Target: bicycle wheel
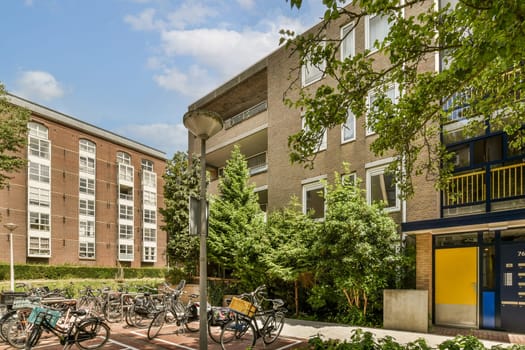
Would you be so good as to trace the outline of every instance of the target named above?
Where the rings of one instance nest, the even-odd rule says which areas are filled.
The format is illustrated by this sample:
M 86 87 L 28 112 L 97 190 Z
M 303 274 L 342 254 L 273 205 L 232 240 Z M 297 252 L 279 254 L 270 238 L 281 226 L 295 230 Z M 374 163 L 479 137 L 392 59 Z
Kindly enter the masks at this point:
M 245 349 L 249 348 L 251 349 L 254 347 L 256 339 L 256 334 L 254 326 L 252 324 L 250 319 L 242 318 L 238 317 L 238 318 L 230 321 L 223 327 L 220 338 L 220 342 L 222 349 L 226 350 L 231 349 Z
M 99 319 L 95 318 L 90 318 L 80 323 L 74 335 L 75 343 L 80 349 L 97 349 L 103 346 L 108 340 L 110 336 L 110 327 L 104 322 Z
M 209 311 L 208 316 L 208 320 L 207 324 L 208 334 L 212 340 L 216 343 L 220 343 L 220 338 L 222 330 L 224 324 L 213 324 L 212 318 L 213 318 L 212 312 L 211 314 Z
M 8 322 L 7 329 L 7 342 L 12 346 L 19 349 L 24 349 L 25 345 L 28 335 L 28 328 L 29 324 L 25 318 L 21 319 L 12 319 Z
M 261 331 L 264 344 L 270 344 L 274 342 L 279 336 L 281 332 L 284 325 L 285 318 L 284 313 L 280 312 L 276 312 L 273 314 L 269 315 L 265 322 Z
M 5 342 L 7 342 L 8 325 L 10 320 L 14 318 L 17 318 L 17 312 L 16 310 L 12 310 L 4 314 L 0 319 L 0 338 Z
M 185 326 L 187 330 L 191 332 L 195 332 L 199 331 L 200 325 L 199 311 L 195 305 L 196 304 L 191 304 L 186 308 L 185 315 Z
M 158 312 L 152 320 L 148 328 L 147 337 L 151 340 L 155 338 L 159 333 L 163 326 L 165 322 L 166 312 L 165 310 Z
M 42 333 L 42 329 L 41 326 L 37 325 L 33 325 L 31 331 L 27 337 L 24 349 L 29 350 L 36 346 L 37 345 Z
M 106 320 L 111 323 L 120 322 L 122 319 L 122 313 L 121 306 L 120 302 L 116 301 L 109 301 L 111 302 L 107 302 L 104 306 L 104 315 Z

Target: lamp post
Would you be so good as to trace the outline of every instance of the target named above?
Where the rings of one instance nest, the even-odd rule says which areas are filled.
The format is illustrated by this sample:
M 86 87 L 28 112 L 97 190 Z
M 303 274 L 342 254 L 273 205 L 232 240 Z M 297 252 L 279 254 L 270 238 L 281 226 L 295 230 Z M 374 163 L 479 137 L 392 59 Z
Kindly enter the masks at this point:
M 207 222 L 206 213 L 207 209 L 206 192 L 206 140 L 220 131 L 223 127 L 222 118 L 215 112 L 200 110 L 186 112 L 183 118 L 183 123 L 187 129 L 201 140 L 201 152 L 200 163 L 201 167 L 200 178 L 200 216 L 198 233 L 200 237 L 199 267 L 200 271 L 199 287 L 200 303 L 200 311 L 199 316 L 200 322 L 199 349 L 203 350 L 207 349 L 207 258 Z
M 10 290 L 14 292 L 15 291 L 14 282 L 14 263 L 13 242 L 13 232 L 18 226 L 17 224 L 11 223 L 7 223 L 3 226 L 9 230 L 9 238 L 10 260 Z

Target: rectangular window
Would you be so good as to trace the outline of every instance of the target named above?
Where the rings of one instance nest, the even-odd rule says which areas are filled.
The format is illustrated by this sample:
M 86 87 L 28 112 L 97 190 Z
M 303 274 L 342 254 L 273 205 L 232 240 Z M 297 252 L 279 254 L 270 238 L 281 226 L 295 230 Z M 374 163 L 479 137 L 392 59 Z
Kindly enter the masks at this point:
M 79 182 L 79 192 L 82 193 L 92 195 L 96 194 L 95 193 L 95 180 L 93 179 L 80 178 Z
M 143 240 L 146 242 L 156 242 L 156 229 L 150 228 L 144 228 L 144 235 Z
M 302 84 L 303 87 L 311 84 L 322 79 L 326 65 L 326 60 L 318 63 L 313 63 L 309 57 L 305 57 L 305 64 L 303 64 L 301 68 Z M 321 45 L 324 47 L 324 44 Z
M 156 212 L 157 211 L 153 210 L 144 209 L 144 223 L 147 223 L 156 224 Z
M 40 182 L 45 183 L 50 183 L 50 167 L 46 165 L 41 164 L 34 162 L 30 162 L 29 167 L 29 179 L 31 180 Z
M 79 225 L 79 236 L 82 237 L 91 237 L 89 238 L 95 237 L 95 222 L 93 221 L 84 220 L 80 220 Z
M 323 220 L 325 216 L 325 201 L 324 197 L 325 191 L 324 186 L 321 182 L 317 181 L 309 183 L 303 185 L 303 213 L 310 215 L 314 219 L 319 220 Z
M 95 173 L 95 159 L 90 157 L 80 156 L 79 159 L 79 171 L 85 173 L 94 175 Z
M 354 24 L 353 22 L 346 25 L 341 28 L 341 58 L 342 62 L 345 58 L 351 57 L 355 55 L 355 37 Z
M 119 205 L 119 217 L 120 219 L 129 220 L 133 220 L 133 208 L 132 206 L 122 205 L 123 204 Z
M 327 130 L 325 130 L 323 134 L 322 138 L 319 143 L 318 146 L 317 152 L 319 152 L 327 149 Z M 301 117 L 301 121 L 302 129 L 306 131 L 308 131 L 308 128 L 306 124 L 305 123 L 305 118 L 303 117 Z
M 28 252 L 28 256 L 50 256 L 50 239 L 46 237 L 29 236 Z
M 370 113 L 377 113 L 375 102 L 382 95 L 377 91 L 372 91 L 368 93 L 367 102 L 367 107 Z M 394 104 L 398 102 L 399 97 L 399 93 L 397 85 L 393 85 L 388 87 L 384 93 L 385 98 L 391 100 Z M 373 129 L 373 121 L 368 118 L 368 114 L 367 112 L 366 121 L 366 136 L 371 135 L 375 133 Z
M 48 232 L 50 231 L 50 215 L 46 213 L 30 212 L 29 217 L 29 221 L 30 221 L 29 225 L 31 230 L 45 231 Z
M 50 157 L 50 151 L 49 147 L 50 143 L 48 140 L 45 140 L 33 137 L 29 137 L 29 153 L 30 155 L 45 159 L 49 159 Z
M 147 261 L 152 262 L 156 261 L 156 247 L 146 246 L 145 245 L 143 252 L 144 252 L 143 261 Z
M 345 174 L 341 175 L 342 184 L 344 185 L 348 185 L 353 186 L 357 185 L 357 178 L 356 173 L 352 173 L 348 174 Z
M 352 110 L 348 110 L 347 114 L 347 118 L 346 122 L 342 125 L 341 139 L 342 144 L 343 143 L 352 141 L 356 139 L 356 133 L 355 135 L 356 129 L 356 119 L 354 115 L 351 111 Z
M 42 207 L 49 207 L 50 205 L 50 191 L 48 190 L 30 186 L 28 191 L 29 203 L 31 205 Z
M 127 260 L 125 261 L 133 260 L 133 245 L 131 244 L 119 244 L 119 260 Z
M 388 165 L 383 166 L 367 170 L 367 199 L 369 204 L 382 202 L 384 204 L 387 211 L 396 211 L 400 210 L 400 203 L 398 189 L 397 185 L 395 184 L 393 175 L 385 173 Z
M 157 200 L 157 196 L 155 192 L 144 190 L 143 193 L 143 204 L 145 205 L 156 206 Z
M 90 216 L 95 216 L 95 204 L 94 200 L 83 199 L 79 199 L 79 215 Z
M 119 179 L 122 180 L 130 182 L 133 182 L 133 167 L 128 165 L 123 164 L 119 164 Z
M 133 238 L 133 226 L 129 225 L 119 225 L 119 239 L 126 240 L 132 240 Z
M 79 242 L 79 258 L 92 259 L 96 258 L 95 257 L 95 243 L 91 242 Z
M 380 45 L 384 40 L 388 34 L 390 29 L 390 25 L 388 21 L 388 16 L 372 15 L 367 15 L 365 22 L 365 31 L 366 35 L 365 48 L 371 50 L 372 52 L 377 50 L 376 45 Z
M 155 188 L 156 186 L 156 174 L 152 172 L 147 171 L 143 171 L 142 181 L 142 185 Z

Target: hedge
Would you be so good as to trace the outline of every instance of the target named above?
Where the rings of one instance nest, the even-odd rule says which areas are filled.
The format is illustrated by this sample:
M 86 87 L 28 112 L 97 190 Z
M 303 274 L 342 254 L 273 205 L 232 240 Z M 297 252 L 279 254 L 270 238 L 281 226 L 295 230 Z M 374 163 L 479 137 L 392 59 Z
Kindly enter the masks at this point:
M 102 279 L 139 278 L 164 278 L 167 273 L 167 268 L 150 268 L 110 267 L 93 267 L 89 266 L 55 265 L 31 264 L 17 265 L 15 264 L 14 268 L 16 280 L 58 279 L 75 278 L 98 278 Z M 10 279 L 10 268 L 9 264 L 0 264 L 0 281 Z

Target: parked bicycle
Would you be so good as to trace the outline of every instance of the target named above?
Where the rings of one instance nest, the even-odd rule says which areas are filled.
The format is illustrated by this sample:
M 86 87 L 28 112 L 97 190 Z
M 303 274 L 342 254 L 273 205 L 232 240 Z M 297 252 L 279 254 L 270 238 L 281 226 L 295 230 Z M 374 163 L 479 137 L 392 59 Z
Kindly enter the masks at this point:
M 180 299 L 185 285 L 184 279 L 175 289 L 165 286 L 167 291 L 166 295 L 165 304 L 159 312 L 154 317 L 149 325 L 147 335 L 150 340 L 155 338 L 160 332 L 163 327 L 166 323 L 175 323 L 181 331 L 187 330 L 191 332 L 197 332 L 199 329 L 199 303 L 195 301 L 199 296 L 195 294 L 188 295 L 188 301 L 185 305 Z
M 269 299 L 265 298 L 266 288 L 264 285 L 259 287 L 253 292 L 237 298 L 233 298 L 229 307 L 236 313 L 235 318 L 231 320 L 223 327 L 220 338 L 221 347 L 225 350 L 230 349 L 248 348 L 254 349 L 258 338 L 262 338 L 264 346 L 275 342 L 281 333 L 285 320 L 285 313 L 284 302 L 280 299 Z M 263 304 L 271 304 L 271 308 L 263 308 Z
M 46 307 L 35 307 L 31 313 L 28 321 L 33 324 L 25 343 L 25 350 L 31 349 L 37 345 L 41 337 L 43 331 L 49 332 L 57 337 L 61 345 L 64 345 L 64 349 L 67 349 L 74 345 L 81 349 L 90 350 L 101 348 L 108 341 L 110 334 L 110 328 L 101 317 L 88 315 L 85 310 L 74 310 L 71 308 L 66 311 L 67 315 L 63 318 L 64 322 L 59 324 L 58 321 L 62 316 L 62 312 Z

